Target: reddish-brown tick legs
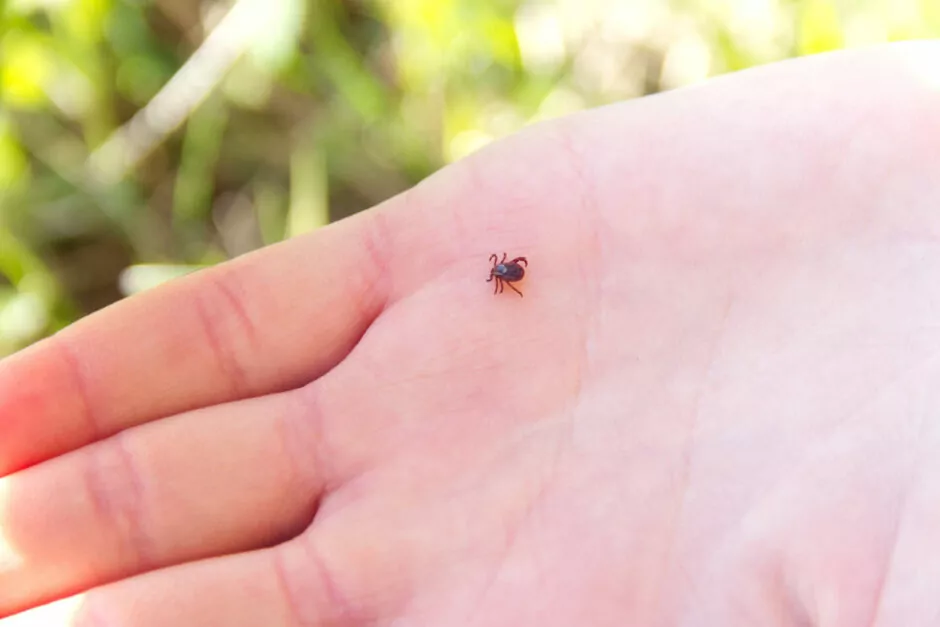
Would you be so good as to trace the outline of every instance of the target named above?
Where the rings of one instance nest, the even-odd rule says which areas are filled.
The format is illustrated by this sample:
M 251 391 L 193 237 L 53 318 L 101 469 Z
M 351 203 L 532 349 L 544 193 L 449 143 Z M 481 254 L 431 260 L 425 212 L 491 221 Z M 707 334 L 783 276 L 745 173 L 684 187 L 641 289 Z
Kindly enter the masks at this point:
M 509 262 L 506 261 L 508 255 L 504 251 L 502 260 L 497 264 L 498 255 L 492 254 L 489 258 L 493 265 L 487 282 L 495 279 L 496 283 L 494 290 L 494 294 L 501 293 L 504 291 L 504 284 L 509 284 L 510 288 L 522 297 L 523 295 L 512 283 L 522 280 L 525 275 L 525 268 L 527 268 L 527 261 L 525 257 L 518 257 Z

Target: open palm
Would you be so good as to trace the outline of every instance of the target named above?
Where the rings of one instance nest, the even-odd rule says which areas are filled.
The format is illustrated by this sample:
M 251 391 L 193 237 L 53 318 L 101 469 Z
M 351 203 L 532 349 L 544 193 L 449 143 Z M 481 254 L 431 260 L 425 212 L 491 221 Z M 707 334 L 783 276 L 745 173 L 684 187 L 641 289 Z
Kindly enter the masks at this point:
M 940 298 L 940 98 L 919 72 L 940 49 L 925 43 L 796 61 L 538 126 L 465 160 L 376 209 L 121 303 L 0 364 L 0 617 L 0 625 L 473 626 L 925 625 L 938 615 L 939 424 L 936 420 Z M 529 260 L 521 292 L 493 293 L 488 256 L 506 253 Z

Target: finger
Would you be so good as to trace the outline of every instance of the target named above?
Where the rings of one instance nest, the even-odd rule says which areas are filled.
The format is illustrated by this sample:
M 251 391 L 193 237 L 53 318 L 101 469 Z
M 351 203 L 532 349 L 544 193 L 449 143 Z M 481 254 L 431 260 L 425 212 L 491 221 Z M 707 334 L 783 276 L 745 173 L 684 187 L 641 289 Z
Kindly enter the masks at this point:
M 132 429 L 0 480 L 0 616 L 78 591 L 149 570 L 196 559 L 269 546 L 299 533 L 311 522 L 318 499 L 329 476 L 318 454 L 318 415 L 307 400 L 310 396 L 296 391 L 203 409 Z
M 558 150 L 559 134 L 549 124 L 452 167 L 384 205 L 326 227 L 310 235 L 267 248 L 121 302 L 70 327 L 58 335 L 0 363 L 0 476 L 146 421 L 202 406 L 295 388 L 322 375 L 346 355 L 380 313 L 433 278 L 449 271 L 455 285 L 475 284 L 496 241 L 499 248 L 523 248 L 533 254 L 548 240 L 553 248 L 567 250 L 583 235 L 577 213 L 567 210 L 579 194 L 578 176 Z M 552 220 L 532 220 L 536 211 L 550 213 Z M 534 176 L 529 163 L 539 159 L 540 172 Z
M 355 599 L 350 599 L 341 591 L 328 566 L 315 558 L 303 544 L 291 543 L 276 548 L 206 560 L 162 570 L 98 588 L 86 593 L 0 620 L 0 627 L 86 627 L 102 625 L 133 625 L 137 627 L 209 627 L 270 626 L 343 627 L 366 624 L 355 612 Z
M 119 303 L 0 364 L 0 476 L 141 423 L 197 407 L 295 388 L 323 374 L 344 357 L 381 312 L 444 271 L 459 286 L 476 282 L 495 241 L 536 253 L 544 244 L 565 251 L 585 237 L 578 214 L 567 209 L 580 193 L 577 172 L 558 154 L 559 134 L 547 125 L 455 166 L 382 206 L 299 238 L 262 250 Z M 550 213 L 552 220 L 533 220 L 535 211 Z M 540 172 L 534 176 L 529 163 L 540 160 Z
M 382 210 L 359 215 L 304 238 L 298 238 L 194 275 L 120 303 L 11 358 L 0 363 L 0 476 L 143 422 L 197 407 L 293 388 L 322 374 L 346 354 L 385 304 L 389 294 L 388 273 L 391 242 Z

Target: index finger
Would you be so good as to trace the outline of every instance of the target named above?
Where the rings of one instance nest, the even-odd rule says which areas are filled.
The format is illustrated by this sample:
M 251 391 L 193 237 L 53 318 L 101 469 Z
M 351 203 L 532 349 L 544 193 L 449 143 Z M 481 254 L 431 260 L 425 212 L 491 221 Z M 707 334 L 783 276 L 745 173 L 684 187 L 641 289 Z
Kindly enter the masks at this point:
M 345 357 L 372 323 L 387 308 L 456 261 L 470 255 L 484 259 L 494 251 L 479 241 L 535 243 L 551 239 L 555 248 L 565 248 L 580 237 L 579 216 L 566 208 L 578 193 L 579 176 L 558 146 L 561 141 L 560 122 L 551 122 L 522 133 L 451 166 L 382 205 L 304 236 L 261 250 L 121 302 L 0 363 L 0 477 L 141 423 L 196 408 L 296 388 L 321 376 Z M 538 211 L 547 212 L 551 219 L 529 220 Z M 482 277 L 489 269 L 486 262 L 475 270 Z

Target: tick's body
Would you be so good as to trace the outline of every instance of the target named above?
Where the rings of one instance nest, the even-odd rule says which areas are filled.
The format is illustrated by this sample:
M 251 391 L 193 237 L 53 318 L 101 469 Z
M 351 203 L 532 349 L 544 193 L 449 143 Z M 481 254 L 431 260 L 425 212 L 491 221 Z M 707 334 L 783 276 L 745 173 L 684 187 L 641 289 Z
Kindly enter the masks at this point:
M 523 295 L 512 283 L 517 282 L 523 279 L 525 275 L 525 269 L 523 265 L 527 267 L 527 261 L 525 257 L 519 257 L 506 262 L 507 254 L 504 252 L 502 261 L 497 263 L 498 257 L 495 253 L 489 257 L 493 264 L 488 282 L 495 280 L 496 284 L 494 290 L 494 294 L 503 292 L 503 286 L 506 284 L 522 297 Z

